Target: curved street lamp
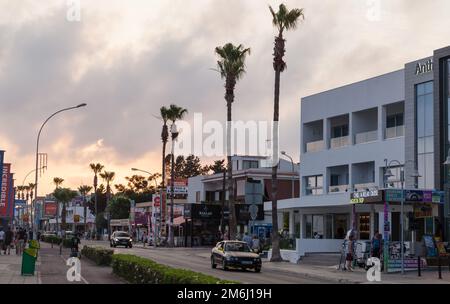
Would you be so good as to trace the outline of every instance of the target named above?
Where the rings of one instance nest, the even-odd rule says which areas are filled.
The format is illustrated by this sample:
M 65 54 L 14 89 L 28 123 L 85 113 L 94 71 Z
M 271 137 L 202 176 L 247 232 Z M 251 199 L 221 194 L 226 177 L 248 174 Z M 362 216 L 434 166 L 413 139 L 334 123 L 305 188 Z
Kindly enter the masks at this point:
M 49 116 L 44 122 L 41 126 L 38 133 L 36 147 L 36 156 L 35 177 L 35 200 L 38 196 L 38 174 L 39 166 L 38 162 L 39 148 L 40 136 L 43 129 L 49 120 L 58 114 L 62 112 L 71 110 L 76 109 L 87 106 L 87 103 L 83 103 L 76 106 L 65 108 L 58 111 Z M 34 223 L 34 219 L 31 215 L 31 219 L 32 229 L 33 233 L 36 234 Z M 34 202 L 32 202 L 32 211 L 36 207 Z
M 281 153 L 284 157 L 285 156 L 290 159 L 292 167 L 292 173 L 295 173 L 294 163 L 293 158 L 286 153 L 286 151 L 281 151 Z M 292 181 L 292 198 L 295 198 L 295 192 L 294 188 L 295 190 L 294 184 L 295 176 L 293 176 Z

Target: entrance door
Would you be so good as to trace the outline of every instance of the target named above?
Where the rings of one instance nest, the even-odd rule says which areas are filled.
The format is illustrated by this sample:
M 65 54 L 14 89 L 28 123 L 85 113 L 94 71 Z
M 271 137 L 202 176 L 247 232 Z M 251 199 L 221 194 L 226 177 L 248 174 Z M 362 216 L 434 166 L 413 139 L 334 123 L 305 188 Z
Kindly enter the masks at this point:
M 400 213 L 398 212 L 394 212 L 391 214 L 392 218 L 392 231 L 391 238 L 392 236 L 392 241 L 400 241 Z
M 370 214 L 368 213 L 363 213 L 359 214 L 359 239 L 364 240 L 369 240 L 370 238 Z

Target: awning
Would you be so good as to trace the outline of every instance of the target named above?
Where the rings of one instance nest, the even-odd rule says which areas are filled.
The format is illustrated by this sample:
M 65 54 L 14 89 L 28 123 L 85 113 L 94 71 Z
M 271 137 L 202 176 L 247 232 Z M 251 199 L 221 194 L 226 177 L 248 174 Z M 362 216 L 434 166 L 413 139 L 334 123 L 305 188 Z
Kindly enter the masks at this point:
M 173 225 L 175 226 L 179 226 L 185 222 L 184 216 L 179 216 L 181 217 L 174 218 L 174 222 Z

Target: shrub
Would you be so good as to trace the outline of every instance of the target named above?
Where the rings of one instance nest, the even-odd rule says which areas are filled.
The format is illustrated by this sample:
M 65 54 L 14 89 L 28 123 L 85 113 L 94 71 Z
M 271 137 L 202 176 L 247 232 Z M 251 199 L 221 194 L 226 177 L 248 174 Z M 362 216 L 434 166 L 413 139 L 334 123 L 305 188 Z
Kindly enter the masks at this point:
M 107 266 L 111 265 L 112 258 L 114 251 L 109 249 L 107 249 L 100 247 L 93 247 L 87 246 L 85 245 L 80 253 L 84 256 L 93 261 L 98 265 Z
M 61 243 L 62 239 L 56 236 L 43 236 L 42 239 L 42 241 L 48 243 L 52 243 L 58 245 Z
M 130 283 L 137 284 L 228 284 L 233 284 L 239 282 L 227 281 L 223 280 L 207 275 L 184 269 L 177 269 L 167 266 L 159 264 L 149 259 L 139 257 L 133 255 L 115 254 L 112 258 L 112 263 L 113 273 L 123 278 Z

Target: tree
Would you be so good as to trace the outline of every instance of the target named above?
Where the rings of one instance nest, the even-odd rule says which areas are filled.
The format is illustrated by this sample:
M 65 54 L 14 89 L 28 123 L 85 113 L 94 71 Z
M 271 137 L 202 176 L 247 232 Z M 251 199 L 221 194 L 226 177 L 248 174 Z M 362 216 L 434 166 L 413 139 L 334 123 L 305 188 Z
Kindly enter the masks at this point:
M 90 168 L 94 173 L 94 178 L 93 182 L 94 190 L 94 211 L 93 211 L 95 215 L 98 215 L 99 210 L 98 207 L 98 199 L 99 194 L 97 190 L 98 182 L 98 174 L 102 171 L 104 167 L 103 165 L 99 163 L 96 164 L 94 163 L 89 164 Z M 105 203 L 105 209 L 106 207 L 106 201 Z M 97 228 L 99 227 L 96 224 Z
M 115 196 L 110 202 L 108 206 L 108 210 L 112 219 L 128 219 L 130 214 L 130 208 L 131 206 L 130 201 L 128 198 L 121 196 Z
M 283 36 L 284 31 L 296 29 L 300 17 L 304 18 L 303 9 L 296 9 L 288 10 L 284 4 L 280 4 L 279 9 L 276 13 L 270 5 L 269 9 L 273 18 L 272 22 L 274 26 L 278 30 L 278 34 L 275 38 L 274 56 L 273 67 L 275 71 L 274 107 L 273 144 L 273 158 L 278 160 L 279 151 L 278 150 L 279 143 L 278 138 L 279 107 L 280 89 L 280 82 L 281 74 L 287 67 L 283 59 L 285 52 L 285 40 Z M 272 171 L 272 230 L 272 252 L 271 261 L 273 262 L 282 261 L 280 249 L 280 241 L 278 233 L 277 195 L 278 187 L 277 174 L 278 164 L 273 164 Z
M 181 120 L 188 112 L 188 110 L 173 104 L 171 104 L 169 108 L 168 117 L 171 122 L 172 122 L 171 127 L 172 150 L 171 155 L 171 186 L 172 192 L 171 196 L 170 213 L 169 237 L 169 246 L 173 247 L 174 245 L 173 223 L 174 213 L 174 206 L 173 202 L 174 194 L 173 192 L 175 175 L 175 167 L 174 169 L 175 161 L 173 152 L 174 142 L 178 136 L 178 132 L 175 132 L 174 128 L 177 120 Z
M 102 173 L 100 173 L 100 177 L 106 182 L 106 204 L 108 207 L 111 197 L 111 184 L 115 177 L 115 172 L 105 171 Z M 109 220 L 108 222 L 108 236 L 110 231 L 109 226 Z
M 59 188 L 64 181 L 64 179 L 58 177 L 54 177 L 53 180 L 54 185 L 55 183 L 56 188 Z
M 234 206 L 234 190 L 232 177 L 231 140 L 232 105 L 235 97 L 234 92 L 237 81 L 241 79 L 245 73 L 245 62 L 246 56 L 251 53 L 249 48 L 244 48 L 242 44 L 236 46 L 231 43 L 227 43 L 222 47 L 216 47 L 215 52 L 218 55 L 219 59 L 217 63 L 218 70 L 222 79 L 225 79 L 225 97 L 227 109 L 227 160 L 228 182 L 229 204 L 230 215 L 229 216 L 229 232 L 232 238 L 236 235 L 237 223 L 236 218 L 236 214 Z
M 186 165 L 186 161 L 183 155 L 181 155 L 177 157 L 175 163 L 175 179 L 184 177 L 184 173 Z
M 65 230 L 66 228 L 66 205 L 73 199 L 78 196 L 78 195 L 77 191 L 72 190 L 68 188 L 56 188 L 53 194 L 56 200 L 62 204 L 61 223 L 61 229 Z
M 215 163 L 214 164 L 209 166 L 209 170 L 213 171 L 214 174 L 223 173 L 226 169 L 225 164 L 225 160 L 217 160 L 213 162 Z
M 54 177 L 53 180 L 53 182 L 55 186 L 55 190 L 59 188 L 61 188 L 60 187 L 64 181 L 64 179 L 58 177 Z M 59 226 L 59 221 L 60 211 L 59 213 L 60 207 L 60 203 L 56 197 L 55 199 L 57 204 L 56 217 L 56 225 L 58 228 L 59 230 L 60 224 Z
M 84 215 L 84 230 L 86 233 L 87 229 L 87 205 L 86 196 L 91 192 L 92 188 L 92 187 L 87 185 L 83 185 L 79 187 L 78 190 L 83 197 Z
M 189 155 L 186 159 L 185 165 L 182 176 L 183 178 L 187 178 L 199 175 L 202 175 L 207 174 L 210 169 L 209 166 L 203 166 L 202 167 L 201 162 L 199 157 L 193 155 Z
M 102 212 L 96 215 L 96 217 L 95 222 L 96 220 L 96 226 L 98 230 L 102 229 L 106 229 L 108 227 L 108 223 L 106 219 L 105 218 L 105 214 Z

